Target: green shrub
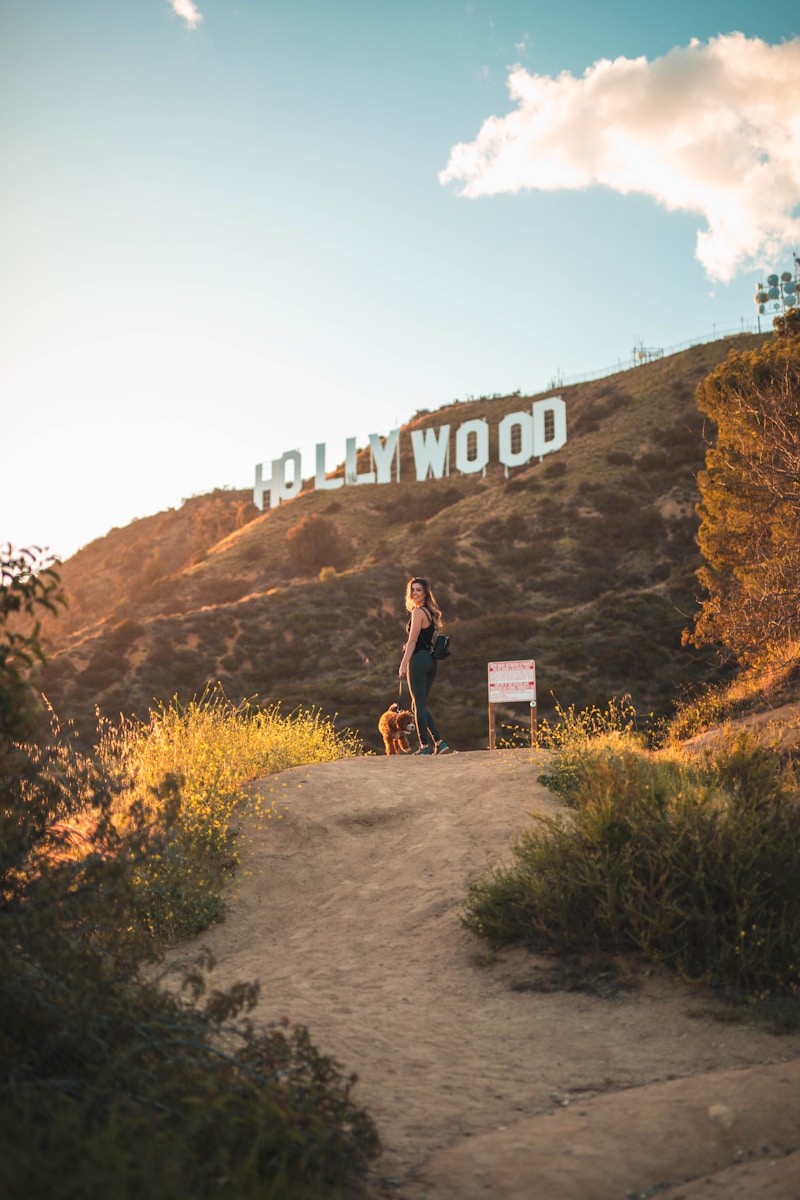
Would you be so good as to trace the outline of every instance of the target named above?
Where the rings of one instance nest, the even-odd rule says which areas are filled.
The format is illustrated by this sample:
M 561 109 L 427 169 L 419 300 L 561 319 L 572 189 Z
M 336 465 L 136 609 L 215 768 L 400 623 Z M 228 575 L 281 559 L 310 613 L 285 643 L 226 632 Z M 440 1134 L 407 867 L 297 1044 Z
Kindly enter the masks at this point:
M 27 681 L 27 672 L 34 663 L 45 661 L 39 639 L 40 623 L 36 618 L 41 608 L 55 614 L 58 604 L 65 605 L 65 597 L 60 585 L 60 576 L 52 564 L 55 560 L 34 550 L 15 550 L 8 544 L 0 549 L 0 767 L 3 761 L 8 740 L 25 735 L 33 726 L 35 719 L 35 706 L 32 693 Z M 17 622 L 17 628 L 10 628 L 12 620 Z
M 293 561 L 302 570 L 307 571 L 328 566 L 340 569 L 345 565 L 348 558 L 348 549 L 336 525 L 327 518 L 315 512 L 304 516 L 286 532 L 286 546 Z
M 35 631 L 24 643 L 2 638 L 8 606 L 0 611 L 0 645 L 15 651 L 0 663 L 4 723 L 0 727 L 0 1144 L 4 1200 L 44 1196 L 51 1200 L 172 1200 L 179 1195 L 201 1200 L 344 1200 L 379 1148 L 371 1118 L 351 1100 L 352 1083 L 335 1061 L 318 1053 L 304 1027 L 254 1027 L 246 1016 L 256 1002 L 257 988 L 239 984 L 224 992 L 207 990 L 208 958 L 188 971 L 180 988 L 168 988 L 155 972 L 161 946 L 140 916 L 141 877 L 193 840 L 208 853 L 225 834 L 207 814 L 228 812 L 214 794 L 213 781 L 222 779 L 207 726 L 215 717 L 219 736 L 239 737 L 243 711 L 225 712 L 221 701 L 150 721 L 170 747 L 163 757 L 179 763 L 192 740 L 202 765 L 189 782 L 196 802 L 183 806 L 175 777 L 165 785 L 144 785 L 155 755 L 145 763 L 132 752 L 148 745 L 134 725 L 105 744 L 104 755 L 83 755 L 55 724 L 45 745 L 10 741 L 17 729 L 25 730 L 27 679 L 19 664 L 41 656 Z M 336 740 L 326 723 L 309 713 L 299 719 L 298 750 L 277 716 L 252 713 L 254 727 L 279 726 L 277 759 L 314 750 L 331 755 Z M 20 584 L 32 605 L 51 602 L 35 579 Z
M 573 716 L 561 733 L 563 741 L 551 773 L 542 778 L 571 805 L 569 813 L 537 819 L 534 828 L 522 834 L 514 847 L 515 864 L 476 881 L 469 889 L 464 918 L 466 926 L 496 942 L 520 939 L 565 950 L 611 949 L 640 951 L 689 977 L 752 992 L 799 988 L 800 976 L 800 896 L 795 877 L 800 849 L 800 795 L 793 775 L 769 748 L 744 735 L 728 741 L 714 756 L 700 761 L 646 752 L 631 733 L 601 731 L 599 737 L 580 740 L 580 725 L 596 722 L 597 715 Z
M 60 753 L 35 754 L 17 786 L 4 777 L 4 810 L 35 812 L 25 855 L 3 856 L 3 901 L 0 910 L 0 1140 L 5 1200 L 47 1195 L 50 1200 L 133 1200 L 142 1195 L 161 1200 L 178 1196 L 317 1200 L 340 1195 L 378 1149 L 372 1122 L 350 1099 L 352 1083 L 334 1061 L 319 1055 L 304 1028 L 254 1028 L 243 1016 L 256 1000 L 256 989 L 244 985 L 206 994 L 207 962 L 189 972 L 180 991 L 167 991 L 146 967 L 158 950 L 152 940 L 133 934 L 130 918 L 137 869 L 144 858 L 160 850 L 160 840 L 134 812 L 124 835 L 110 816 L 115 787 L 80 759 L 71 761 L 63 746 Z M 61 809 L 67 818 L 79 794 L 86 841 L 82 854 L 67 854 L 46 820 Z

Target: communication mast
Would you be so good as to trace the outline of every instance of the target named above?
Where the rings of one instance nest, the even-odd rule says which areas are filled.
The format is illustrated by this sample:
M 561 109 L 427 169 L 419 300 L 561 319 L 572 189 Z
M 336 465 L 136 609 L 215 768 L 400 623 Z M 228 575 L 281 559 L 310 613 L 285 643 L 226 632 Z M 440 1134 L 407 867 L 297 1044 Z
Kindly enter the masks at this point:
M 657 347 L 646 347 L 639 341 L 634 346 L 632 352 L 633 360 L 635 365 L 647 363 L 663 358 L 664 352 L 663 348 Z
M 761 282 L 757 283 L 754 296 L 754 302 L 757 308 L 759 333 L 761 331 L 760 318 L 763 314 L 773 316 L 784 314 L 788 310 L 800 305 L 800 259 L 793 251 L 794 273 L 785 270 L 780 276 L 774 273 L 767 276 L 766 285 Z

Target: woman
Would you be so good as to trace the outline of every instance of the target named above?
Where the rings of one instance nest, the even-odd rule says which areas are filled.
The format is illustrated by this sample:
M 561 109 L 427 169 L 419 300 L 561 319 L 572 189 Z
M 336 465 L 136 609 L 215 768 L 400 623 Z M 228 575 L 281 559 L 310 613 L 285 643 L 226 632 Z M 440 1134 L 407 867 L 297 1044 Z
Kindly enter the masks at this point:
M 399 670 L 399 678 L 407 677 L 420 747 L 415 753 L 424 755 L 437 754 L 447 754 L 453 752 L 441 738 L 435 719 L 427 706 L 428 696 L 437 672 L 437 663 L 432 654 L 433 636 L 441 620 L 441 612 L 436 603 L 426 579 L 415 577 L 410 580 L 407 586 L 405 601 L 406 610 L 411 614 L 406 628 L 408 636 Z

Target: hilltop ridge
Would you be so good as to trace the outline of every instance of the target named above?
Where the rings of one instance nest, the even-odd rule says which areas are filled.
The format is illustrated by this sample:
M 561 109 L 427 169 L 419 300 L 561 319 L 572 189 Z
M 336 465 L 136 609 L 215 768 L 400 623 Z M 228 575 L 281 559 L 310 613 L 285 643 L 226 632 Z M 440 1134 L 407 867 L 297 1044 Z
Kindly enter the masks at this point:
M 560 451 L 506 472 L 493 453 L 484 474 L 415 481 L 406 438 L 399 483 L 304 492 L 276 508 L 259 513 L 247 491 L 217 491 L 99 538 L 63 564 L 62 576 L 71 604 L 66 617 L 44 623 L 49 662 L 41 686 L 58 712 L 90 738 L 96 704 L 104 715 L 145 714 L 155 701 L 197 695 L 218 681 L 231 699 L 320 707 L 379 749 L 376 719 L 396 694 L 396 671 L 403 640 L 402 590 L 411 573 L 431 577 L 453 641 L 453 657 L 440 669 L 435 699 L 450 741 L 466 750 L 486 743 L 486 662 L 533 656 L 537 661 L 540 715 L 555 704 L 585 706 L 628 692 L 640 713 L 666 713 L 683 688 L 721 676 L 713 654 L 680 647 L 680 634 L 695 612 L 697 475 L 710 433 L 693 401 L 696 385 L 732 349 L 750 349 L 766 336 L 742 334 L 698 347 L 600 379 L 558 390 L 566 403 L 568 440 Z M 403 432 L 476 418 L 487 420 L 494 438 L 500 418 L 541 398 L 515 395 L 462 402 L 414 417 Z M 317 539 L 292 536 L 309 519 L 316 523 Z M 512 708 L 502 715 L 510 727 L 525 717 Z M 359 452 L 359 470 L 368 466 L 367 451 Z

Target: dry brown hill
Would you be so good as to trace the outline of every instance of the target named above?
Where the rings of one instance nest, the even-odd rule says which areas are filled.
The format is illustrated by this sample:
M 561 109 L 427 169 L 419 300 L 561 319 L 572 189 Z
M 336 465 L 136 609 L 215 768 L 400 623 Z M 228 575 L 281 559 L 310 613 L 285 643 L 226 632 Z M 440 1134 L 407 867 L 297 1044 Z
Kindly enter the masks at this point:
M 214 492 L 100 538 L 62 565 L 70 612 L 44 628 L 51 659 L 41 684 L 59 713 L 91 737 L 95 706 L 111 718 L 122 712 L 145 716 L 154 702 L 200 695 L 208 683 L 221 682 L 230 698 L 319 707 L 378 748 L 377 717 L 396 694 L 396 670 L 403 642 L 402 593 L 410 573 L 431 577 L 453 640 L 453 656 L 441 669 L 434 698 L 449 740 L 465 750 L 486 745 L 486 662 L 531 657 L 537 660 L 540 714 L 558 703 L 581 707 L 629 692 L 639 713 L 667 713 L 683 688 L 718 676 L 714 655 L 682 649 L 679 636 L 694 612 L 696 473 L 703 464 L 707 433 L 694 403 L 695 386 L 732 348 L 749 349 L 760 339 L 742 335 L 691 349 L 601 380 L 560 389 L 567 407 L 568 441 L 560 451 L 508 474 L 494 460 L 483 477 L 457 475 L 416 484 L 406 437 L 400 483 L 305 492 L 276 509 L 259 514 L 247 492 Z M 485 417 L 494 438 L 501 416 L 529 406 L 534 396 L 481 398 L 415 417 L 406 430 Z M 308 517 L 323 521 L 323 537 L 310 546 L 291 536 Z M 508 724 L 526 723 L 522 710 L 505 713 Z

